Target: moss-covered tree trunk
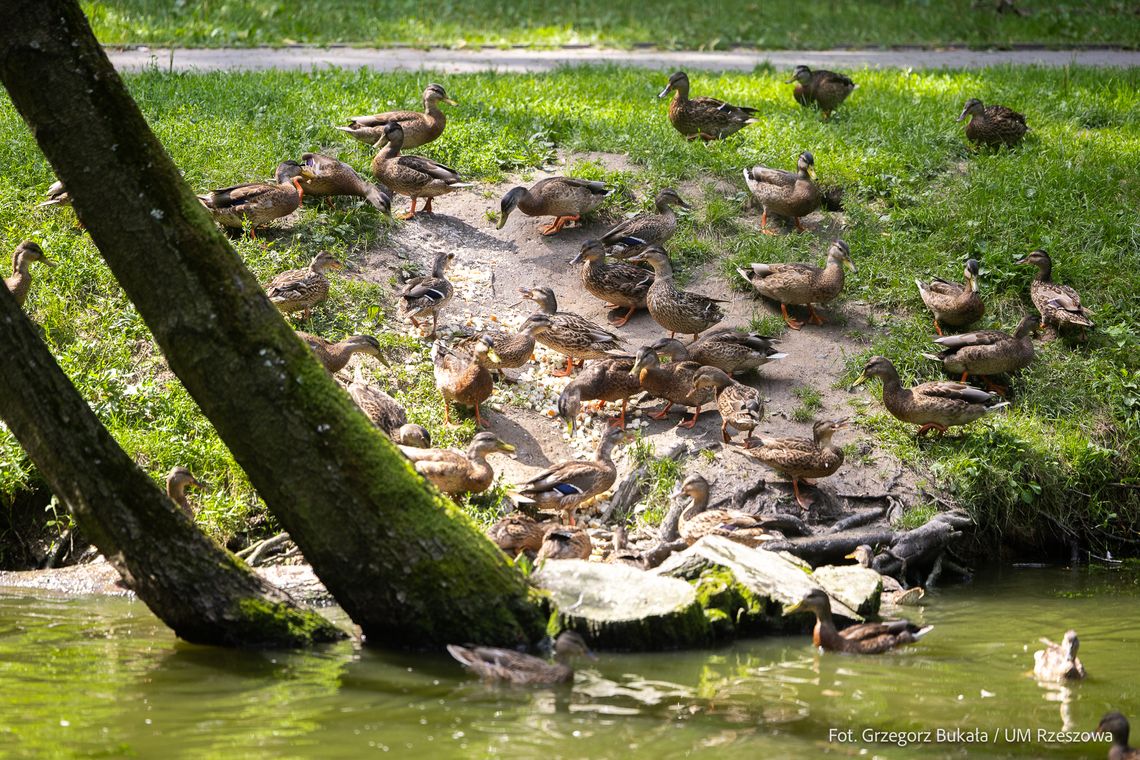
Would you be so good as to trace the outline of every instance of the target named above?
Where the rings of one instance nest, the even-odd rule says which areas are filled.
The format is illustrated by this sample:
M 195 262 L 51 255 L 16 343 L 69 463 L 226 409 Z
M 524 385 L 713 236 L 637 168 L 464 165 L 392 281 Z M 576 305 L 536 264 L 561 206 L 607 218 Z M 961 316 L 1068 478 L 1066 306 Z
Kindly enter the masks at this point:
M 10 0 L 0 5 L 0 79 L 72 198 L 75 211 L 167 357 L 172 368 L 220 434 L 268 506 L 297 543 L 325 585 L 372 642 L 429 648 L 450 641 L 513 643 L 541 635 L 542 620 L 523 579 L 455 507 L 426 488 L 394 447 L 371 427 L 290 330 L 187 187 L 98 44 L 75 0 Z
M 0 286 L 0 382 L 0 415 L 47 479 L 53 491 L 72 512 L 84 530 L 144 602 L 182 638 L 195 643 L 220 645 L 294 647 L 335 640 L 344 634 L 316 612 L 300 609 L 287 595 L 256 576 L 246 566 L 201 533 L 182 510 L 173 503 L 115 442 L 69 381 L 11 294 Z

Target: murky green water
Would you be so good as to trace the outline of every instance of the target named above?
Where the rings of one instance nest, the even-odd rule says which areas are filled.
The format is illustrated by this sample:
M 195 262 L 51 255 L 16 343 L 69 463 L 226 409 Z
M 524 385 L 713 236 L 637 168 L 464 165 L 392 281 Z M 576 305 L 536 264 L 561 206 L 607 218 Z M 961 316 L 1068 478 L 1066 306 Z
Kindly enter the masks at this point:
M 930 595 L 920 617 L 937 627 L 924 641 L 897 653 L 876 657 L 819 655 L 806 637 L 755 640 L 714 651 L 644 655 L 603 654 L 580 671 L 572 690 L 527 690 L 484 686 L 446 658 L 363 652 L 347 644 L 315 653 L 232 652 L 180 644 L 141 604 L 114 600 L 69 600 L 0 590 L 0 753 L 6 756 L 227 757 L 336 758 L 388 753 L 400 757 L 679 757 L 708 750 L 716 758 L 799 757 L 829 753 L 839 757 L 1104 757 L 1105 743 L 1040 744 L 1036 730 L 1092 730 L 1107 709 L 1120 709 L 1140 722 L 1140 576 L 1133 572 L 1039 570 L 1010 570 Z M 1038 636 L 1057 638 L 1070 626 L 1079 630 L 1089 680 L 1067 690 L 1038 685 L 1028 674 Z M 905 745 L 864 741 L 863 731 L 934 731 L 940 728 L 988 731 L 988 744 Z M 1027 729 L 1035 733 L 1028 743 L 1007 743 L 1006 729 Z M 828 741 L 832 730 L 855 732 L 850 742 Z

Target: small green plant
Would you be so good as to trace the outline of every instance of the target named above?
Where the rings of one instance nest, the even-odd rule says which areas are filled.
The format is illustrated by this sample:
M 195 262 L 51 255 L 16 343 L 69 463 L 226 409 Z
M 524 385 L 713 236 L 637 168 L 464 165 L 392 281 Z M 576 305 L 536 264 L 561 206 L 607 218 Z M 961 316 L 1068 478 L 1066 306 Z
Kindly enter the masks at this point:
M 916 505 L 906 510 L 895 526 L 898 530 L 909 530 L 920 527 L 930 521 L 938 512 L 937 506 L 931 503 Z
M 794 389 L 793 393 L 801 401 L 800 406 L 793 410 L 792 415 L 793 420 L 804 423 L 813 421 L 817 413 L 822 407 L 822 395 L 818 390 L 810 386 L 804 385 Z

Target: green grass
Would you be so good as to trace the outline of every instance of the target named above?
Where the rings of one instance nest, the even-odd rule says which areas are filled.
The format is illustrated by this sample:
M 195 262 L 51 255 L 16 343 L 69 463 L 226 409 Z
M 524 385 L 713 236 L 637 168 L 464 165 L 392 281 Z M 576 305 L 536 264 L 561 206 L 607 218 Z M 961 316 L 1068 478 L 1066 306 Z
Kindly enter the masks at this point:
M 1080 289 L 1100 325 L 1086 345 L 1061 341 L 1040 345 L 1038 361 L 1014 383 L 1013 408 L 940 441 L 920 440 L 881 410 L 875 382 L 852 398 L 867 401 L 857 423 L 878 433 L 884 447 L 922 466 L 994 531 L 1058 522 L 1096 536 L 1125 533 L 1140 524 L 1140 490 L 1111 485 L 1140 483 L 1140 305 L 1140 268 L 1131 263 L 1140 247 L 1140 73 L 1001 68 L 970 72 L 860 71 L 861 86 L 830 124 L 794 105 L 782 71 L 694 77 L 694 88 L 758 107 L 760 123 L 726 141 L 707 146 L 685 142 L 672 130 L 655 96 L 661 77 L 613 68 L 565 70 L 542 76 L 434 75 L 459 100 L 444 136 L 425 151 L 476 182 L 498 182 L 509 173 L 525 174 L 561 153 L 597 151 L 626 155 L 634 168 L 611 172 L 597 162 L 571 158 L 571 171 L 607 180 L 622 189 L 611 202 L 616 212 L 648 207 L 657 189 L 678 184 L 695 205 L 671 249 L 689 278 L 700 261 L 714 261 L 728 279 L 745 289 L 732 267 L 752 261 L 822 261 L 827 241 L 814 234 L 767 236 L 755 233 L 757 209 L 744 209 L 740 168 L 758 162 L 789 168 L 801 149 L 813 150 L 821 180 L 846 188 L 845 236 L 860 272 L 849 277 L 844 299 L 870 303 L 874 316 L 866 351 L 853 340 L 846 375 L 818 381 L 850 383 L 871 352 L 891 356 L 908 382 L 938 378 L 937 368 L 918 354 L 930 348 L 930 324 L 913 284 L 915 276 L 957 276 L 967 256 L 981 260 L 987 312 L 980 327 L 1011 327 L 1027 309 L 1030 272 L 1011 263 L 1038 245 L 1053 253 L 1057 278 Z M 39 270 L 28 307 L 61 363 L 124 447 L 157 477 L 176 464 L 185 464 L 211 482 L 200 521 L 222 539 L 241 532 L 262 507 L 240 471 L 181 385 L 170 375 L 148 332 L 69 211 L 34 209 L 53 177 L 25 126 L 5 99 L 0 110 L 0 247 L 9 252 L 23 237 L 35 237 L 61 266 Z M 413 103 L 427 75 L 350 72 L 165 75 L 154 70 L 128 79 L 140 105 L 193 188 L 202 190 L 269 176 L 278 160 L 321 148 L 365 169 L 370 155 L 331 127 L 346 115 Z M 392 347 L 395 369 L 376 376 L 442 444 L 464 443 L 474 431 L 470 423 L 445 429 L 422 343 L 399 336 L 403 323 L 394 315 L 389 286 L 334 276 L 331 298 L 303 328 L 332 337 L 373 331 Z M 265 243 L 237 240 L 237 251 L 261 281 L 328 248 L 354 267 L 366 251 L 383 245 L 391 224 L 357 201 L 331 207 L 306 206 L 297 226 L 268 235 Z M 971 152 L 953 120 L 966 97 L 975 96 L 1023 109 L 1034 131 L 1016 151 Z M 38 478 L 9 434 L 0 430 L 0 500 L 26 489 Z M 783 321 L 764 316 L 752 327 L 778 334 Z M 489 519 L 495 505 L 482 504 L 478 511 Z M 717 181 L 736 189 L 718 194 Z
M 792 420 L 803 423 L 812 422 L 815 418 L 816 414 L 822 407 L 822 395 L 820 391 L 810 386 L 805 385 L 794 388 L 794 395 L 800 400 L 801 405 L 792 411 Z
M 506 4 L 492 0 L 433 1 L 393 0 L 319 0 L 298 7 L 275 0 L 223 2 L 216 0 L 108 0 L 81 3 L 104 43 L 227 46 L 310 44 L 482 46 L 588 44 L 623 47 L 646 44 L 664 48 L 722 49 L 738 45 L 772 49 L 961 44 L 976 46 L 1111 44 L 1137 47 L 1140 35 L 1132 4 L 1118 0 L 1019 1 L 1028 15 L 996 14 L 992 0 L 662 0 L 650 8 L 634 3 L 615 3 L 604 0 L 571 0 L 553 5 L 522 1 Z

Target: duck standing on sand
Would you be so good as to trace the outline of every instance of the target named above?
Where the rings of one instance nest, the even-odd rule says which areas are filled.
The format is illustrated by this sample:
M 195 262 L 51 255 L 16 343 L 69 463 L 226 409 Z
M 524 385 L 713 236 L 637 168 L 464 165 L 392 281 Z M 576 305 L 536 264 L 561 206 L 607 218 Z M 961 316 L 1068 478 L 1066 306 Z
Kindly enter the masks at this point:
M 802 495 L 799 488 L 800 481 L 813 485 L 812 479 L 827 477 L 837 472 L 844 462 L 844 454 L 841 448 L 830 443 L 834 433 L 847 427 L 847 419 L 817 420 L 813 426 L 813 437 L 809 439 L 798 437 L 760 438 L 756 445 L 742 452 L 748 456 L 782 473 L 791 478 L 795 497 L 801 508 L 807 510 L 814 500 Z
M 781 304 L 781 312 L 787 325 L 794 330 L 802 329 L 804 323 L 791 317 L 787 310 L 787 305 L 807 305 L 809 312 L 808 323 L 823 325 L 824 321 L 815 311 L 814 304 L 825 304 L 836 298 L 843 290 L 845 278 L 844 266 L 853 272 L 858 271 L 850 257 L 849 247 L 843 240 L 837 239 L 829 248 L 825 267 L 796 263 L 753 263 L 747 268 L 737 268 L 738 273 L 753 286 L 758 293 Z
M 695 341 L 700 333 L 723 320 L 726 315 L 719 304 L 724 303 L 723 299 L 716 299 L 693 292 L 678 289 L 675 284 L 671 263 L 665 251 L 658 246 L 651 246 L 628 260 L 632 263 L 647 262 L 654 268 L 654 278 L 646 294 L 646 304 L 651 317 L 674 337 L 679 333 L 692 334 Z
M 612 458 L 612 449 L 620 442 L 632 438 L 618 427 L 610 427 L 601 438 L 593 460 L 569 460 L 563 461 L 539 473 L 518 487 L 517 497 L 520 502 L 532 503 L 541 509 L 553 509 L 560 512 L 564 521 L 571 525 L 575 522 L 575 512 L 581 504 L 603 493 L 616 482 L 617 470 Z
M 528 216 L 555 216 L 555 221 L 541 231 L 543 235 L 552 235 L 558 232 L 570 221 L 577 222 L 584 215 L 598 207 L 610 191 L 602 182 L 558 176 L 542 179 L 529 188 L 519 186 L 511 189 L 502 197 L 500 216 L 496 228 L 503 229 L 510 214 L 516 209 Z
M 655 213 L 641 213 L 618 223 L 604 233 L 599 239 L 608 248 L 618 248 L 612 254 L 621 258 L 626 258 L 650 245 L 662 245 L 673 236 L 677 228 L 677 218 L 673 206 L 689 208 L 688 204 L 671 188 L 666 188 L 655 197 Z
M 440 252 L 434 258 L 431 274 L 410 279 L 405 284 L 399 295 L 402 300 L 402 308 L 405 314 L 417 329 L 420 325 L 418 319 L 430 314 L 432 321 L 432 328 L 429 337 L 435 337 L 439 313 L 452 298 L 454 291 L 453 286 L 446 276 L 446 271 L 455 260 L 456 254 L 452 252 Z
M 411 198 L 411 210 L 399 218 L 409 219 L 415 216 L 417 199 L 427 198 L 422 213 L 432 213 L 432 200 L 436 197 L 473 185 L 461 181 L 459 174 L 453 169 L 425 157 L 401 155 L 405 134 L 399 123 L 393 122 L 384 126 L 384 134 L 377 143 L 379 151 L 372 161 L 372 171 L 377 180 L 386 185 L 394 192 Z

